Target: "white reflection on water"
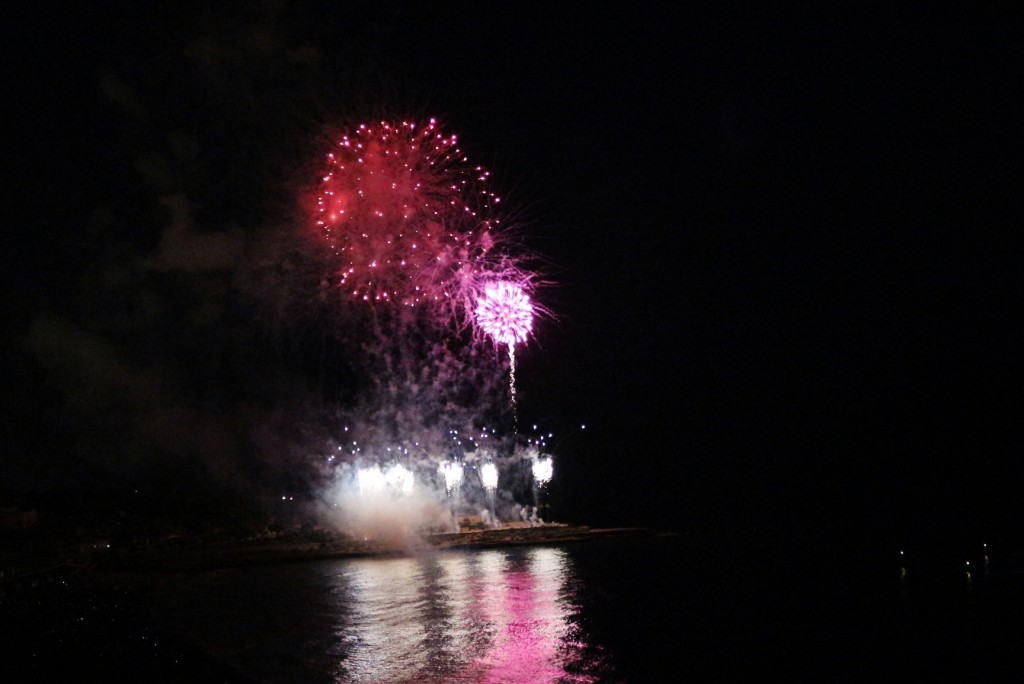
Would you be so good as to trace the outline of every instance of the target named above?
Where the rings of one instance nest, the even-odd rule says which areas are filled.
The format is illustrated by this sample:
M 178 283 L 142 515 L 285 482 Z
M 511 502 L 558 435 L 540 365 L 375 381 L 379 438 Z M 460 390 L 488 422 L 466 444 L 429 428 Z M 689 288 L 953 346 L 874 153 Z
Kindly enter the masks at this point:
M 596 651 L 581 638 L 571 564 L 563 549 L 541 547 L 518 551 L 490 550 L 463 553 L 453 552 L 422 557 L 354 560 L 346 563 L 338 581 L 351 612 L 337 624 L 343 658 L 335 677 L 338 682 L 412 682 L 431 681 L 514 682 L 595 681 Z

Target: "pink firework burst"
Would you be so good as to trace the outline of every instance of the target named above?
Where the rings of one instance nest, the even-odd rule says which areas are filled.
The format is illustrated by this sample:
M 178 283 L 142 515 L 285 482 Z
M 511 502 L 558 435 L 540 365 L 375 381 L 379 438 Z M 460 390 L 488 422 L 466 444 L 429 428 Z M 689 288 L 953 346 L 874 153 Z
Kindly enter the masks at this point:
M 368 302 L 393 302 L 409 306 L 466 297 L 495 244 L 498 221 L 491 212 L 501 200 L 485 187 L 490 172 L 470 164 L 457 146 L 455 136 L 444 136 L 434 119 L 422 124 L 406 121 L 363 124 L 339 137 L 321 172 L 315 210 L 315 223 L 319 234 L 337 257 L 336 283 L 345 295 Z
M 534 307 L 529 297 L 519 285 L 507 282 L 497 282 L 485 286 L 483 295 L 478 301 L 475 312 L 477 324 L 483 331 L 499 343 L 508 345 L 510 349 L 517 343 L 524 341 L 531 330 L 534 312 Z

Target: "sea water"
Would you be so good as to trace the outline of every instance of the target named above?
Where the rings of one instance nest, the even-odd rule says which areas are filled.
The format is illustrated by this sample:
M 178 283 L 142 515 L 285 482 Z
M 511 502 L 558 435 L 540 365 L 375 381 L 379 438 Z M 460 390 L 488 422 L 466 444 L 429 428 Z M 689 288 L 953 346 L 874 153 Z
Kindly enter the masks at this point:
M 909 562 L 894 549 L 833 540 L 808 545 L 743 542 L 726 549 L 708 536 L 660 535 L 637 538 L 612 538 L 562 544 L 438 550 L 401 556 L 348 558 L 108 580 L 76 589 L 9 617 L 4 681 L 52 681 L 63 665 L 103 681 L 276 682 L 573 682 L 892 681 L 1005 679 L 1024 668 L 1024 572 L 998 554 L 970 565 Z
M 163 628 L 184 634 L 240 674 L 259 681 L 354 682 L 580 682 L 613 681 L 624 676 L 598 630 L 594 629 L 588 604 L 588 591 L 614 591 L 616 587 L 588 585 L 571 545 L 434 551 L 394 557 L 353 558 L 222 571 L 176 579 L 162 594 Z
M 1018 640 L 1024 632 L 1021 595 L 1024 576 L 1013 570 L 902 567 L 899 560 L 828 544 L 799 553 L 715 553 L 683 535 L 667 535 L 630 539 L 608 539 L 566 544 L 436 551 L 389 558 L 356 558 L 229 570 L 181 578 L 165 594 L 164 627 L 185 634 L 239 674 L 266 682 L 607 682 L 728 681 L 784 677 L 792 681 L 848 681 L 908 679 L 929 674 L 963 677 L 1004 674 L 1024 664 Z

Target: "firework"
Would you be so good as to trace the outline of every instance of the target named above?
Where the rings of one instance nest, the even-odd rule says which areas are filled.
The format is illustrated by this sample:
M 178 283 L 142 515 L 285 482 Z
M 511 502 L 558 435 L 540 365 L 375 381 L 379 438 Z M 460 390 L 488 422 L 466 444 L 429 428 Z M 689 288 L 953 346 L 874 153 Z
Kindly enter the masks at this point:
M 532 469 L 532 473 L 535 480 L 539 485 L 543 485 L 550 481 L 553 475 L 553 465 L 551 457 L 542 457 L 533 461 Z
M 336 283 L 342 293 L 354 299 L 370 302 L 392 302 L 408 306 L 456 302 L 470 297 L 496 243 L 499 223 L 494 210 L 501 200 L 487 188 L 488 170 L 470 164 L 459 148 L 454 135 L 444 135 L 434 118 L 423 124 L 407 121 L 364 124 L 340 136 L 327 158 L 319 182 L 314 220 L 319 235 L 337 259 Z
M 534 307 L 530 299 L 521 286 L 511 282 L 494 282 L 486 285 L 475 309 L 475 319 L 479 328 L 497 342 L 508 346 L 510 365 L 510 394 L 513 411 L 514 430 L 518 432 L 518 422 L 515 377 L 515 344 L 525 340 L 532 327 Z
M 497 467 L 492 463 L 485 463 L 481 468 L 481 477 L 482 483 L 485 489 L 492 491 L 497 487 L 498 479 L 498 474 Z
M 387 485 L 395 489 L 405 496 L 412 496 L 414 485 L 414 477 L 413 473 L 398 463 L 389 468 L 384 474 L 384 478 Z
M 489 520 L 491 525 L 496 525 L 495 508 L 494 502 L 495 494 L 498 482 L 498 470 L 494 463 L 488 462 L 481 467 L 480 475 L 482 483 L 486 491 L 489 505 Z
M 457 495 L 463 476 L 463 467 L 460 463 L 448 461 L 442 464 L 439 470 L 443 476 L 445 481 L 446 491 L 450 496 L 453 492 Z
M 367 468 L 362 468 L 357 471 L 357 476 L 359 489 L 362 494 L 377 493 L 383 491 L 386 485 L 386 480 L 384 474 L 378 466 L 374 466 Z
M 521 286 L 508 282 L 489 283 L 484 289 L 483 295 L 478 301 L 475 313 L 477 323 L 483 331 L 497 342 L 511 347 L 525 340 L 532 327 L 534 308 L 530 299 Z

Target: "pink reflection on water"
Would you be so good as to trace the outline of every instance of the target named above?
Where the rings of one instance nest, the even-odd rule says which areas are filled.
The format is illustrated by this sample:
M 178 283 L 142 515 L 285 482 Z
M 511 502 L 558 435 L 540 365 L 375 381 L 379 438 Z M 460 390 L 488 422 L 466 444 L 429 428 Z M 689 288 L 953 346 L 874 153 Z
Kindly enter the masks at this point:
M 346 563 L 346 600 L 352 612 L 339 626 L 338 635 L 343 656 L 336 673 L 336 682 L 465 682 L 488 683 L 597 682 L 602 665 L 599 649 L 585 641 L 578 621 L 577 588 L 569 558 L 563 549 L 542 547 L 523 551 L 486 550 L 469 553 L 444 553 L 416 558 L 358 560 Z
M 566 569 L 565 553 L 557 549 L 539 548 L 531 551 L 525 563 L 509 562 L 487 585 L 491 595 L 485 603 L 488 622 L 500 627 L 484 654 L 471 663 L 464 675 L 469 680 L 486 683 L 507 682 L 595 682 L 592 676 L 571 674 L 564 669 L 573 651 L 582 651 L 586 645 L 573 640 L 574 625 L 567 606 L 561 597 Z

